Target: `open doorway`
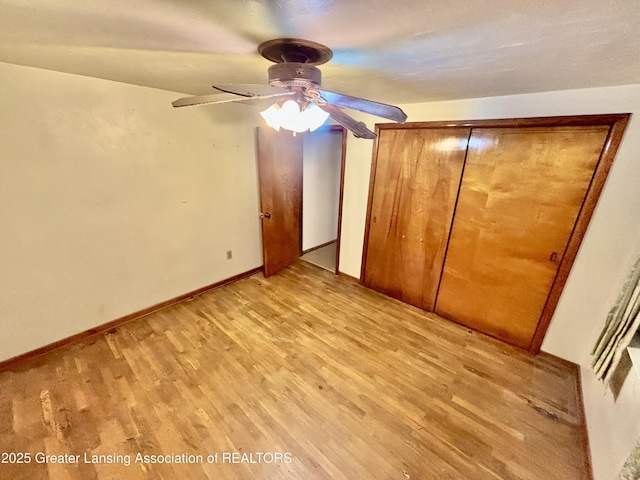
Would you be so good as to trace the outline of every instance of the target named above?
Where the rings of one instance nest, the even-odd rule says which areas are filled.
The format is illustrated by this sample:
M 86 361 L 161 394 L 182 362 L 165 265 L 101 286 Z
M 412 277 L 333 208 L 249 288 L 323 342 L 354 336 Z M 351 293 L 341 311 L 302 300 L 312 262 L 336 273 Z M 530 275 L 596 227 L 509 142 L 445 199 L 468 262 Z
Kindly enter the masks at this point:
M 302 259 L 334 273 L 338 273 L 339 249 L 342 185 L 345 139 L 345 130 L 341 127 L 331 126 L 304 136 L 303 159 L 303 197 L 302 220 Z

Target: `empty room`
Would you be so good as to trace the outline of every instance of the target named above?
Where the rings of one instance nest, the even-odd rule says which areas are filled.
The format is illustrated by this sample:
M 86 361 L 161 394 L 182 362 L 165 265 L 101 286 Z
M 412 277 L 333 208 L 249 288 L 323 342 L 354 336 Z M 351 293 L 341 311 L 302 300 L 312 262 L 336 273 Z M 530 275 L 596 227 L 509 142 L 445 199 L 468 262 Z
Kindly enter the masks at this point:
M 125 479 L 640 480 L 640 4 L 635 0 L 316 1 L 232 0 L 49 1 L 3 0 L 0 9 L 0 479 L 89 480 Z

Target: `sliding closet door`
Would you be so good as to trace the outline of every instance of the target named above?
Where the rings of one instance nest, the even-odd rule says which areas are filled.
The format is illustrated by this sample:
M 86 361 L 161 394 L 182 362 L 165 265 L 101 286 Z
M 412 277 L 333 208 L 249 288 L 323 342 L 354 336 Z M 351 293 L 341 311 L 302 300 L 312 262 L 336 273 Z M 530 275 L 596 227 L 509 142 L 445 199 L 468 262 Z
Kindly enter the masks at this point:
M 369 211 L 363 268 L 363 281 L 366 286 L 425 309 L 432 311 L 433 309 L 465 156 L 466 147 L 470 129 L 466 128 L 436 129 L 400 129 L 380 129 L 376 156 L 373 167 L 370 191 Z
M 529 348 L 536 329 L 607 137 L 609 126 L 588 127 L 500 128 L 473 129 L 469 142 L 469 148 L 435 310 L 439 314 L 523 348 Z

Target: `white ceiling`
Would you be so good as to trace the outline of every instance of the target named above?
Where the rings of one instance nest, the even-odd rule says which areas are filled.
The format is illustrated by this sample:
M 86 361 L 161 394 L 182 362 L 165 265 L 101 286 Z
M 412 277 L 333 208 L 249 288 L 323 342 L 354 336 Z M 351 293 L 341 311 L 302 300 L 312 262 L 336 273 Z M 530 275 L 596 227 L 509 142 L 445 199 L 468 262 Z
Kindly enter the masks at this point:
M 332 61 L 322 66 L 323 88 L 390 103 L 404 103 L 640 83 L 640 0 L 186 0 L 0 0 L 0 61 L 118 81 L 196 95 L 212 93 L 211 84 L 266 83 L 268 62 L 255 51 L 261 41 L 282 37 L 303 38 L 325 44 L 335 52 Z

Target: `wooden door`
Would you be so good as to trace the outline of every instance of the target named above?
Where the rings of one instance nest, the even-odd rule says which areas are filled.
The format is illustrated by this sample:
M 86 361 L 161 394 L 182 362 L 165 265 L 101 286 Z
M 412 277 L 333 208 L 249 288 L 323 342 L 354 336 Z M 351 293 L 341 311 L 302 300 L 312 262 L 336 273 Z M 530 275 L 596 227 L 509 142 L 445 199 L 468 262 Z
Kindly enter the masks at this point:
M 303 151 L 302 136 L 293 136 L 289 133 L 258 127 L 257 147 L 258 155 L 258 170 L 262 225 L 262 234 L 264 273 L 265 277 L 278 273 L 299 258 L 301 251 L 302 191 L 302 159 Z
M 385 129 L 379 131 L 377 154 L 374 162 L 370 190 L 369 210 L 362 278 L 366 286 L 430 311 L 433 309 L 460 181 L 470 129 L 466 128 L 446 129 Z
M 609 126 L 580 127 L 508 128 L 479 128 L 472 131 L 458 202 L 435 308 L 438 314 L 524 348 L 529 348 L 580 210 L 608 135 Z

